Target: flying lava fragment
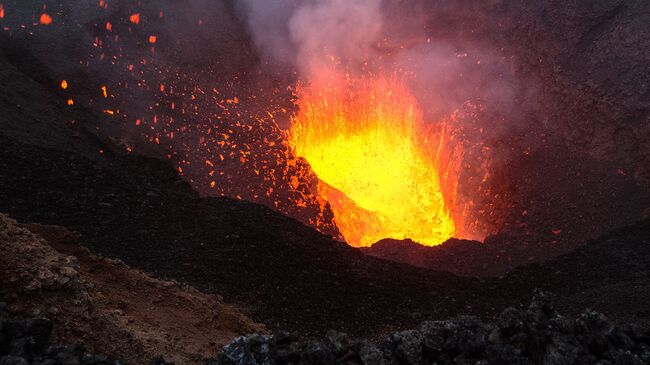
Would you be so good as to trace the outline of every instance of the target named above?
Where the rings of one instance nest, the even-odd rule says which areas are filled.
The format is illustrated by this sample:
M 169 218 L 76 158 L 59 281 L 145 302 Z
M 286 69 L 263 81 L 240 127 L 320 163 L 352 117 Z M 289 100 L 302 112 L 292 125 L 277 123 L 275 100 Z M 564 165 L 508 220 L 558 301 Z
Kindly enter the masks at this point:
M 40 24 L 45 25 L 50 25 L 52 22 L 52 17 L 46 13 L 42 13 L 40 17 Z

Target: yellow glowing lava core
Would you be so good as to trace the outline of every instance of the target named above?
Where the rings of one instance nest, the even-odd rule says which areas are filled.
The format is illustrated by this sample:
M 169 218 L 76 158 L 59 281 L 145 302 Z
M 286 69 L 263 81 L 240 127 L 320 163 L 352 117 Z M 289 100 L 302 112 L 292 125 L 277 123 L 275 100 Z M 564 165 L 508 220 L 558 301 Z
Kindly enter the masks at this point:
M 426 245 L 437 245 L 454 235 L 456 226 L 449 209 L 450 196 L 445 196 L 441 181 L 444 172 L 439 171 L 439 156 L 443 141 L 439 135 L 425 131 L 421 113 L 413 97 L 405 86 L 394 78 L 367 78 L 319 87 L 312 85 L 298 88 L 299 113 L 293 118 L 289 140 L 297 155 L 306 159 L 320 180 L 318 191 L 329 203 L 334 214 L 334 220 L 346 241 L 353 246 L 368 246 L 384 238 L 404 239 L 409 238 Z

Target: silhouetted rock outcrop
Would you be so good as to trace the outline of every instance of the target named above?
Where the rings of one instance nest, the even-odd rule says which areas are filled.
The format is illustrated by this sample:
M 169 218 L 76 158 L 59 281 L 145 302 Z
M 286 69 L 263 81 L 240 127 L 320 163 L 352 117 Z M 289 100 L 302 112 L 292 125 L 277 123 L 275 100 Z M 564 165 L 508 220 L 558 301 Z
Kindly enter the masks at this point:
M 538 291 L 527 309 L 506 308 L 495 320 L 488 322 L 469 316 L 449 320 L 424 322 L 418 329 L 393 333 L 382 343 L 378 345 L 362 340 L 353 340 L 340 333 L 330 332 L 324 339 L 304 342 L 285 334 L 275 336 L 255 335 L 239 338 L 225 347 L 215 363 L 225 365 L 288 364 L 398 364 L 409 365 L 432 364 L 644 364 L 650 363 L 650 330 L 633 327 L 619 328 L 602 314 L 588 310 L 576 318 L 563 317 L 553 308 L 548 294 Z

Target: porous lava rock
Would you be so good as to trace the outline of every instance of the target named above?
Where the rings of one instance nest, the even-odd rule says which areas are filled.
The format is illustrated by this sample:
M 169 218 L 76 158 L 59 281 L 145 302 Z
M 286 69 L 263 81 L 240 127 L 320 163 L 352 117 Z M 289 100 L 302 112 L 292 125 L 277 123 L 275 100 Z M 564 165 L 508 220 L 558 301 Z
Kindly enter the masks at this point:
M 19 365 L 38 364 L 59 365 L 98 365 L 121 364 L 102 355 L 95 355 L 87 354 L 82 346 L 63 346 L 50 344 L 50 338 L 52 330 L 52 322 L 44 318 L 36 318 L 22 319 L 10 317 L 3 302 L 0 306 L 0 365 Z
M 330 332 L 323 340 L 301 341 L 285 333 L 273 336 L 257 334 L 238 338 L 224 348 L 213 364 L 230 365 L 297 364 L 397 364 L 410 365 L 433 364 L 586 364 L 650 364 L 650 330 L 632 326 L 622 328 L 617 326 L 600 313 L 588 310 L 579 316 L 571 318 L 559 314 L 552 306 L 550 295 L 537 290 L 531 304 L 527 309 L 507 308 L 493 320 L 488 322 L 472 316 L 465 316 L 449 320 L 424 322 L 418 329 L 392 333 L 383 343 L 374 344 L 367 341 L 349 339 L 345 334 Z

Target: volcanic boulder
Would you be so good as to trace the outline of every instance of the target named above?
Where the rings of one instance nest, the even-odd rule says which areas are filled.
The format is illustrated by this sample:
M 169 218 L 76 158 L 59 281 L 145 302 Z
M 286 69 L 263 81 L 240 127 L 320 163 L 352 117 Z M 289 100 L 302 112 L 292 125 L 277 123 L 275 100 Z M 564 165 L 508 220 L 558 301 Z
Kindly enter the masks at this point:
M 619 328 L 602 314 L 587 310 L 580 316 L 573 318 L 562 316 L 553 308 L 549 294 L 537 291 L 528 309 L 507 308 L 492 322 L 482 321 L 476 317 L 466 316 L 450 320 L 424 322 L 418 329 L 393 333 L 383 343 L 376 345 L 362 340 L 350 339 L 345 335 L 331 331 L 323 340 L 300 341 L 294 337 L 284 334 L 274 336 L 254 335 L 239 338 L 224 348 L 215 363 L 225 365 L 241 365 L 287 363 L 330 364 L 348 363 L 363 364 L 403 364 L 407 365 L 434 364 L 644 364 L 650 363 L 650 330 L 632 326 Z
M 9 316 L 4 303 L 0 303 L 0 364 L 7 365 L 48 364 L 90 364 L 99 365 L 120 364 L 120 362 L 110 360 L 106 356 L 87 354 L 82 346 L 59 346 L 50 344 L 50 338 L 52 331 L 52 322 L 43 318 L 20 319 Z

